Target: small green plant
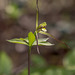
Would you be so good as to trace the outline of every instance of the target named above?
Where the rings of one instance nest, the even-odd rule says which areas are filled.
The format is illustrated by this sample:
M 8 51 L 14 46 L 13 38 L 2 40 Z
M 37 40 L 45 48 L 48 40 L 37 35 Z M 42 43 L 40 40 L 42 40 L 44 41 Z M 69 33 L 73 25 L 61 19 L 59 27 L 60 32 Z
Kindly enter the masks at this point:
M 29 46 L 28 55 L 28 75 L 30 75 L 30 58 L 31 50 L 32 46 L 37 45 L 37 49 L 38 53 L 40 53 L 39 50 L 38 46 L 42 45 L 43 46 L 51 46 L 55 44 L 52 44 L 48 42 L 47 43 L 48 38 L 43 38 L 39 39 L 38 37 L 38 33 L 46 35 L 50 37 L 51 37 L 57 41 L 66 45 L 67 46 L 64 42 L 62 42 L 57 39 L 52 35 L 48 33 L 47 32 L 46 27 L 47 23 L 45 22 L 44 22 L 39 25 L 38 23 L 39 17 L 39 13 L 38 0 L 36 0 L 36 11 L 37 9 L 36 14 L 36 29 L 34 33 L 30 32 L 28 33 L 28 37 L 24 38 L 17 38 L 9 40 L 7 41 L 13 43 L 23 44 Z

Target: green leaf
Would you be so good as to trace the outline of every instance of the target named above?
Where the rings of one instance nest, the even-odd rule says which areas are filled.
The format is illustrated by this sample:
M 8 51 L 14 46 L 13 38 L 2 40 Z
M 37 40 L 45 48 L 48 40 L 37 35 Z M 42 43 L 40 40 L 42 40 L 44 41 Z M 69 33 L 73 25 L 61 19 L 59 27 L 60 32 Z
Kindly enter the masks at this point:
M 0 55 L 0 75 L 12 75 L 10 74 L 12 70 L 12 62 L 5 52 L 1 52 Z
M 5 9 L 5 12 L 12 18 L 17 18 L 22 14 L 22 10 L 21 12 L 20 10 L 16 4 L 10 4 L 12 5 L 7 5 Z M 10 12 L 10 10 L 11 10 L 11 11 Z
M 63 61 L 64 67 L 69 70 L 75 70 L 75 49 L 74 49 L 70 51 L 66 56 Z
M 24 40 L 26 39 L 20 38 L 14 38 L 16 39 L 7 40 L 8 42 L 21 44 L 28 45 Z
M 71 72 L 63 68 L 54 68 L 52 69 L 53 68 L 49 69 L 42 75 L 72 75 Z
M 44 45 L 42 46 L 50 46 L 55 45 L 48 42 L 45 42 L 50 38 L 40 38 L 42 39 L 38 39 L 38 45 L 40 46 Z M 33 44 L 33 45 L 37 45 L 36 42 L 36 40 Z
M 48 42 L 42 42 L 37 44 L 40 46 L 43 46 L 41 45 L 46 46 L 50 46 L 55 45 Z
M 36 67 L 42 67 L 42 68 L 46 66 L 46 64 L 47 64 L 45 60 L 42 56 L 38 55 L 35 55 L 35 54 L 31 56 L 32 61 Z M 40 60 L 40 64 L 39 62 Z
M 26 68 L 22 71 L 21 75 L 28 75 L 28 68 Z
M 41 75 L 39 72 L 35 72 L 30 75 Z
M 50 38 L 41 38 L 37 40 L 39 41 L 37 42 L 45 42 Z
M 17 38 L 9 40 L 7 40 L 8 42 L 21 44 L 32 46 L 33 45 L 37 45 L 36 42 L 35 37 L 31 31 L 28 35 L 29 35 L 29 39 L 28 37 L 26 38 Z M 48 42 L 45 42 L 50 38 L 41 38 L 39 39 L 38 40 L 38 45 L 40 46 L 44 45 L 45 46 L 50 46 L 55 45 Z M 30 40 L 30 44 L 29 42 Z
M 29 46 L 32 46 L 33 42 L 34 44 L 35 38 L 35 37 L 33 33 L 31 32 L 28 33 L 28 34 Z

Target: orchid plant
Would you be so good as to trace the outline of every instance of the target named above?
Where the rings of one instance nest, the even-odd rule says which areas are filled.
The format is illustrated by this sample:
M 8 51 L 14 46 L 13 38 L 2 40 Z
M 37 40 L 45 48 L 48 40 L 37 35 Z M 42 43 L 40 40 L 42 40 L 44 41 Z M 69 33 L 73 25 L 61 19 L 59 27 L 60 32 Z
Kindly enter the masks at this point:
M 55 44 L 52 44 L 46 40 L 50 39 L 48 38 L 40 38 L 38 37 L 38 33 L 46 35 L 53 38 L 54 39 L 59 42 L 66 45 L 68 48 L 67 44 L 57 39 L 52 35 L 48 33 L 47 32 L 46 28 L 47 24 L 46 22 L 41 23 L 40 25 L 38 24 L 39 18 L 39 13 L 38 0 L 36 0 L 36 29 L 34 33 L 33 32 L 29 32 L 28 35 L 28 37 L 24 38 L 16 38 L 9 40 L 6 41 L 13 43 L 23 44 L 29 46 L 28 55 L 28 75 L 30 75 L 30 59 L 31 55 L 30 57 L 31 51 L 32 46 L 37 45 L 37 50 L 39 54 L 40 54 L 38 46 L 51 46 Z

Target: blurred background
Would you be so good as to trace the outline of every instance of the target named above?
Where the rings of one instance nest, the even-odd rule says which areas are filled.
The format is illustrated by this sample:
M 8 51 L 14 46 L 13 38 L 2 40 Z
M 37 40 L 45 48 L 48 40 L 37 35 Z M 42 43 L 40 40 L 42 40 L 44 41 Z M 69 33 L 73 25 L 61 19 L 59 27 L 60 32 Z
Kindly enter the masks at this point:
M 32 49 L 31 60 L 31 75 L 67 75 L 75 75 L 75 0 L 39 0 L 39 24 L 43 22 L 47 22 L 47 26 L 48 32 L 49 33 L 53 35 L 58 39 L 65 42 L 70 48 L 69 50 L 65 45 L 58 42 L 51 38 L 50 37 L 48 41 L 56 45 L 49 47 L 45 46 L 41 46 L 39 47 L 40 51 L 40 55 L 38 54 L 36 50 L 36 46 L 35 45 Z M 36 14 L 36 0 L 0 0 L 0 75 L 27 75 L 27 65 L 28 61 L 27 60 L 28 56 L 27 55 L 28 47 L 20 44 L 13 44 L 6 41 L 6 40 L 16 38 L 23 38 L 27 37 L 28 32 L 32 31 L 33 32 L 34 32 L 36 27 L 35 28 Z M 39 36 L 40 38 L 44 38 L 48 36 L 40 35 Z

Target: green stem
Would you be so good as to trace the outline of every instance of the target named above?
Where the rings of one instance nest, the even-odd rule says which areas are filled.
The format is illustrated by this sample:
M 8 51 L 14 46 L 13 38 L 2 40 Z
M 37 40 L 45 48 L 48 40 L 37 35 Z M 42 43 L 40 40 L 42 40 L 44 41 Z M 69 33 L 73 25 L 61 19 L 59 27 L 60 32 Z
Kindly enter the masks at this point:
M 39 18 L 39 9 L 38 4 L 38 0 L 36 0 L 36 35 L 37 47 L 37 52 L 40 54 L 38 46 L 38 32 L 37 31 Z
M 36 31 L 38 26 L 38 25 L 39 13 L 38 2 L 38 0 L 36 0 Z
M 31 51 L 31 47 L 29 47 L 28 54 L 28 75 L 30 75 L 30 59 Z

